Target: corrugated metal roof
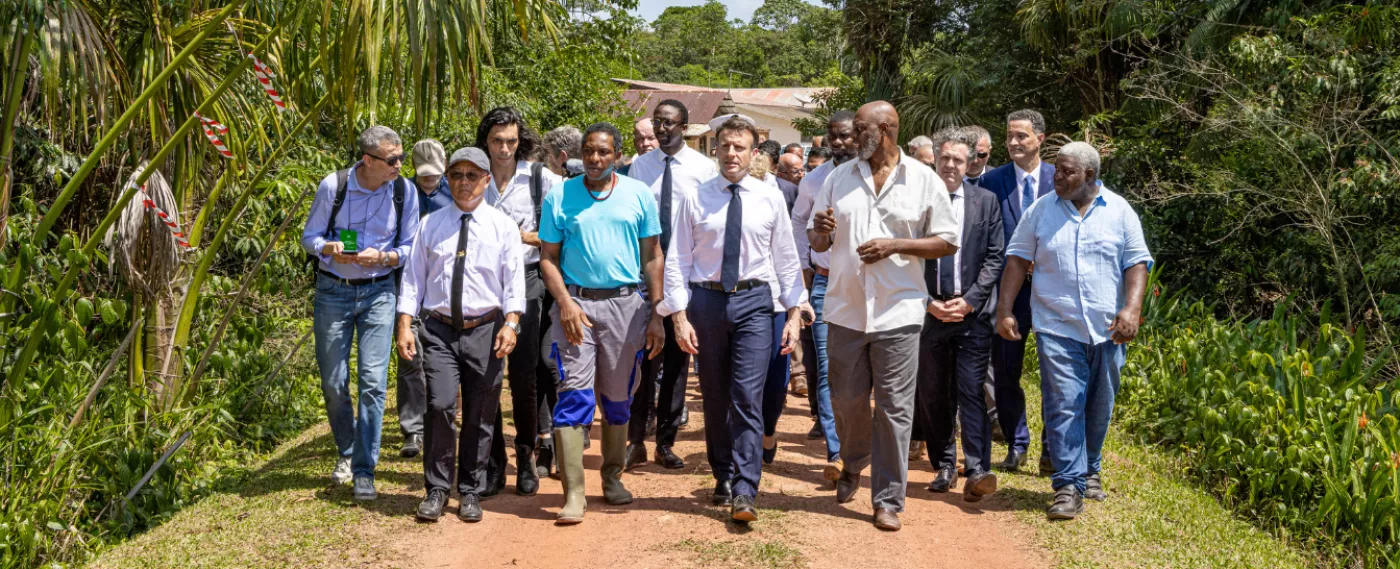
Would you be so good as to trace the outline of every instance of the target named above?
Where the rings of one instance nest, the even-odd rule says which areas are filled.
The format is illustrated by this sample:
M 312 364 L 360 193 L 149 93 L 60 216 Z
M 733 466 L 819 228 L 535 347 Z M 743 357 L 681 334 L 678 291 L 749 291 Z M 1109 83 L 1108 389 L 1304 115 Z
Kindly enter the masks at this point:
M 817 94 L 830 89 L 825 87 L 817 88 L 772 88 L 750 89 L 718 89 L 700 86 L 664 83 L 618 78 L 612 78 L 616 82 L 628 86 L 637 91 L 663 91 L 675 93 L 716 92 L 728 92 L 736 104 L 776 106 L 785 106 L 799 108 L 814 108 L 813 97 Z
M 724 91 L 710 91 L 688 92 L 653 90 L 634 90 L 623 91 L 622 97 L 631 107 L 637 111 L 639 117 L 651 116 L 657 104 L 666 99 L 675 99 L 685 105 L 692 123 L 703 123 L 715 116 L 725 96 Z

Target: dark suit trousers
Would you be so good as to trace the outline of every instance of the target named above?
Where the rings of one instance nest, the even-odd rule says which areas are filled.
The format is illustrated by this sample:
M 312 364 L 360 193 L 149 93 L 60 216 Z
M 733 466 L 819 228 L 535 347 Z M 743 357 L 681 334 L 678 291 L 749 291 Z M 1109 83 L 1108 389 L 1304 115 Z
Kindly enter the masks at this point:
M 935 468 L 956 465 L 956 443 L 954 435 L 957 419 L 962 423 L 961 435 L 967 471 L 989 471 L 991 464 L 991 424 L 987 415 L 982 386 L 985 378 L 993 332 L 991 324 L 979 319 L 959 324 L 945 324 L 928 315 L 921 335 L 917 391 L 918 419 L 923 421 L 930 461 Z
M 731 480 L 734 495 L 756 496 L 761 472 L 762 402 L 767 373 L 772 354 L 769 343 L 772 338 L 772 298 L 768 286 L 763 286 L 731 294 L 691 286 L 692 296 L 687 313 L 696 333 L 698 344 L 699 379 L 701 383 L 707 456 L 716 480 Z
M 1030 307 L 1030 282 L 1026 281 L 1012 306 L 1022 340 L 1013 342 L 1005 340 L 998 335 L 993 338 L 991 346 L 991 357 L 995 386 L 995 397 L 1000 425 L 1010 447 L 1024 453 L 1029 445 L 1029 434 L 1026 418 L 1026 396 L 1021 384 L 1027 337 L 1032 327 Z
M 776 429 L 776 425 L 784 409 L 787 396 L 787 387 L 790 380 L 790 354 L 782 354 L 782 333 L 787 321 L 787 312 L 781 311 L 772 313 L 771 357 L 767 371 L 762 403 L 763 417 L 763 435 L 774 436 Z
M 527 292 L 526 311 L 519 319 L 520 330 L 515 348 L 507 359 L 507 377 L 510 387 L 515 435 L 515 447 L 525 447 L 527 452 L 533 453 L 541 426 L 539 393 L 554 393 L 554 381 L 546 370 L 542 376 L 541 332 L 542 322 L 547 320 L 542 294 L 538 296 L 529 296 L 533 292 L 543 293 L 543 285 L 537 269 L 528 269 L 525 276 Z M 496 413 L 489 468 L 491 474 L 499 480 L 503 480 L 506 470 L 507 459 L 504 435 L 503 414 L 498 404 Z
M 661 446 L 674 446 L 684 406 L 690 360 L 690 355 L 681 350 L 675 338 L 673 319 L 667 316 L 663 321 L 666 339 L 662 354 L 657 358 L 647 358 L 644 362 L 644 376 L 633 399 L 629 427 L 629 442 L 642 445 L 646 439 L 647 424 L 652 413 L 656 415 L 656 445 Z
M 427 386 L 427 405 L 423 460 L 426 489 L 451 489 L 453 462 L 457 463 L 457 487 L 461 494 L 481 494 L 487 487 L 486 471 L 493 430 L 493 418 L 497 414 L 503 376 L 502 360 L 493 354 L 494 337 L 505 322 L 501 317 L 495 323 L 482 325 L 467 331 L 458 331 L 436 319 L 424 319 L 421 349 Z M 462 427 L 459 440 L 454 451 L 456 399 L 459 388 L 462 396 Z

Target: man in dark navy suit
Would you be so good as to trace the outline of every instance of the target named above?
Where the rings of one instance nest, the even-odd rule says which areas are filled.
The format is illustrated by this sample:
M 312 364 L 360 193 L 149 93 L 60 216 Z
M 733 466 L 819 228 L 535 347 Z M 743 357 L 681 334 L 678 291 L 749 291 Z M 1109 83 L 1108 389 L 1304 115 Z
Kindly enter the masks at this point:
M 1009 240 L 1024 212 L 1037 197 L 1053 192 L 1054 166 L 1041 160 L 1040 149 L 1046 137 L 1046 126 L 1043 116 L 1035 110 L 1023 109 L 1008 114 L 1006 146 L 1012 162 L 1001 166 L 982 176 L 980 185 L 996 195 L 1001 205 L 1005 240 Z M 1014 472 L 1025 464 L 1029 438 L 1026 416 L 1025 395 L 1020 383 L 1025 352 L 1025 338 L 1030 329 L 1030 295 L 1024 286 L 1012 308 L 1020 327 L 1020 341 L 1010 341 L 997 337 L 993 339 L 991 355 L 999 422 L 1010 448 L 1007 458 L 997 468 Z M 1042 451 L 1042 463 L 1046 462 Z

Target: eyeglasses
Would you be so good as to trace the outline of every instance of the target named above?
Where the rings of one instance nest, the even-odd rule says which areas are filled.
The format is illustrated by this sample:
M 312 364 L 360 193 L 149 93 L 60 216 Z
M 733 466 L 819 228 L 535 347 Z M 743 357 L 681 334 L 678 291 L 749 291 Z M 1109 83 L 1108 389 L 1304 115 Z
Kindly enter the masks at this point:
M 451 182 L 460 182 L 465 181 L 471 184 L 475 184 L 484 178 L 488 174 L 473 170 L 465 173 L 458 171 L 449 173 L 448 177 Z
M 390 166 L 400 166 L 403 162 L 406 155 L 402 153 L 385 158 L 377 156 L 373 154 L 366 153 L 366 155 L 384 162 Z
M 668 120 L 656 119 L 652 119 L 651 122 L 654 128 L 661 129 L 670 129 L 681 124 L 680 122 Z
M 974 156 L 978 159 L 985 159 L 989 156 L 989 152 L 977 152 Z

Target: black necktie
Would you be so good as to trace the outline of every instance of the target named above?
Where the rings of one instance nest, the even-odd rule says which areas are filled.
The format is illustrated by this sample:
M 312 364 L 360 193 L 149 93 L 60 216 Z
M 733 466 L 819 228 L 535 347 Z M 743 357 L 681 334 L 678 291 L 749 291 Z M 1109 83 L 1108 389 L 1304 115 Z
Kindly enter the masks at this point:
M 659 211 L 661 222 L 661 247 L 663 252 L 668 250 L 672 229 L 671 215 L 672 199 L 672 188 L 673 182 L 671 165 L 674 158 L 666 155 L 663 159 L 665 165 L 661 182 L 661 189 Z
M 939 277 L 938 284 L 939 290 L 939 294 L 945 296 L 957 294 L 955 283 L 955 259 L 954 255 L 948 255 L 938 259 Z M 958 194 L 950 194 L 950 199 L 959 199 Z
M 450 304 L 453 322 L 459 330 L 464 326 L 464 317 L 462 303 L 466 251 L 468 242 L 468 224 L 472 217 L 472 213 L 463 213 L 460 219 L 460 227 L 451 282 L 452 296 Z
M 723 246 L 723 253 L 721 275 L 721 284 L 726 291 L 736 290 L 739 279 L 740 241 L 742 230 L 742 202 L 738 192 L 740 188 L 740 184 L 730 184 L 727 188 L 732 192 L 727 212 Z

